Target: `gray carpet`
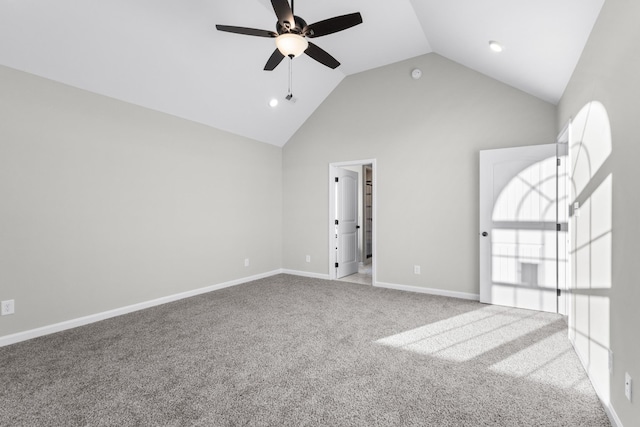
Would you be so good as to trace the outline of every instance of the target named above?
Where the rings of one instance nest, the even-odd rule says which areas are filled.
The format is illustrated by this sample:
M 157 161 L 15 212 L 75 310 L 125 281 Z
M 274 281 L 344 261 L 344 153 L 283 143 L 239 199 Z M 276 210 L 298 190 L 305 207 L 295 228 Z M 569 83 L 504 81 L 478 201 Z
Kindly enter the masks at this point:
M 566 337 L 566 325 L 558 315 L 483 305 L 475 302 L 382 289 L 353 284 L 279 275 L 25 342 L 0 349 L 0 426 L 156 425 L 161 426 L 523 426 L 610 426 L 607 418 Z

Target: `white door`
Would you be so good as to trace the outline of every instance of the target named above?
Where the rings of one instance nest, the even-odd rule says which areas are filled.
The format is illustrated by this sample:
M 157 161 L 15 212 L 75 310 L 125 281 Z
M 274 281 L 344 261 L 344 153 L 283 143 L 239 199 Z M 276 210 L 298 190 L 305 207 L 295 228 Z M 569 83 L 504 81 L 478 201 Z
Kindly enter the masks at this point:
M 557 167 L 556 144 L 542 145 L 480 151 L 480 301 L 486 303 L 552 312 L 557 312 L 557 195 Z
M 352 171 L 340 168 L 336 168 L 336 173 L 335 180 L 336 189 L 335 193 L 336 197 L 336 211 L 335 215 L 336 223 L 336 278 L 341 278 L 358 272 L 358 267 L 357 257 L 358 249 L 357 233 L 358 219 L 358 173 Z

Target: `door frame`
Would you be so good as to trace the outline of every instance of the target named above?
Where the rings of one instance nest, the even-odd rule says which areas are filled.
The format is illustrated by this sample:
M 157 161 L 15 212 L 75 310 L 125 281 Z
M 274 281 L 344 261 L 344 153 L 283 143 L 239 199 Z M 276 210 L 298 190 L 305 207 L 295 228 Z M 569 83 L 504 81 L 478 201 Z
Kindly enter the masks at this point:
M 571 257 L 569 256 L 571 248 L 571 232 L 569 212 L 570 188 L 571 183 L 569 175 L 572 169 L 570 150 L 570 142 L 572 139 L 571 118 L 559 133 L 556 139 L 556 145 L 557 149 L 556 156 L 559 160 L 565 155 L 565 160 L 563 165 L 566 174 L 561 185 L 560 179 L 560 166 L 557 170 L 556 189 L 557 200 L 556 207 L 556 220 L 559 225 L 561 222 L 561 218 L 565 216 L 567 220 L 564 239 L 566 239 L 564 246 L 560 244 L 561 235 L 559 231 L 556 235 L 556 261 L 557 265 L 556 270 L 557 278 L 556 283 L 560 294 L 557 299 L 557 313 L 564 316 L 568 316 L 573 302 L 568 292 L 570 288 L 571 278 Z M 561 203 L 558 197 L 560 186 L 565 185 L 567 199 L 565 203 Z M 560 265 L 561 258 L 565 259 L 564 275 L 562 275 Z M 563 253 L 559 253 L 561 247 L 565 247 Z
M 376 159 L 367 159 L 363 160 L 347 161 L 329 163 L 328 168 L 328 183 L 329 189 L 328 212 L 328 271 L 330 280 L 336 280 L 335 257 L 335 221 L 334 215 L 336 206 L 335 199 L 336 195 L 335 190 L 334 169 L 343 167 L 371 165 L 372 169 L 372 268 L 372 285 L 376 286 L 377 264 L 377 187 L 377 164 Z

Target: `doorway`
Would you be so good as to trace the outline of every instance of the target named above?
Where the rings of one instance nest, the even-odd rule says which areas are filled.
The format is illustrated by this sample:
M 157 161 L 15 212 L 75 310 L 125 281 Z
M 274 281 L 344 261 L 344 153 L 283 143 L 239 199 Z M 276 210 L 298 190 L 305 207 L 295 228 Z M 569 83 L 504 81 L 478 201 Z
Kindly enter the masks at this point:
M 567 211 L 566 182 L 564 171 L 567 157 L 559 151 L 560 144 L 549 144 L 480 151 L 480 301 L 485 303 L 552 312 L 565 312 L 563 290 L 566 286 L 563 273 L 566 269 L 565 245 L 567 225 L 566 216 L 562 214 Z
M 375 284 L 376 266 L 375 252 L 376 232 L 376 159 L 330 163 L 329 168 L 329 267 L 329 279 L 371 285 Z

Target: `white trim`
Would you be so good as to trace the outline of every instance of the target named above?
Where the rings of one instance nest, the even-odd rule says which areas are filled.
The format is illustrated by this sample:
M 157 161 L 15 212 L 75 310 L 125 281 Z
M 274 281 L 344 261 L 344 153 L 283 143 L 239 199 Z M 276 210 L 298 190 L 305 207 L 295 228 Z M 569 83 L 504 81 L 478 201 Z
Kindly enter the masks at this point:
M 286 274 L 305 277 L 312 278 L 314 278 L 326 280 L 330 280 L 329 275 L 327 274 L 301 271 L 295 270 L 283 269 L 282 268 L 281 273 Z
M 392 289 L 404 291 L 428 294 L 468 300 L 479 301 L 479 294 L 475 294 L 431 288 L 420 287 L 416 286 L 404 285 L 381 282 L 374 282 L 374 286 L 377 287 Z
M 610 404 L 604 404 L 601 399 L 600 399 L 603 405 L 603 407 L 611 423 L 614 427 L 624 427 L 622 423 L 614 409 Z
M 328 272 L 329 280 L 335 280 L 336 276 L 335 268 L 333 266 L 335 261 L 334 236 L 335 229 L 332 221 L 335 217 L 335 193 L 334 182 L 335 174 L 333 165 L 331 162 L 328 166 L 328 179 L 329 183 L 328 200 L 328 220 L 327 218 L 328 232 Z
M 574 352 L 577 356 L 600 401 L 611 423 L 615 427 L 623 427 L 623 425 L 617 414 L 610 401 L 605 401 L 600 390 L 596 385 L 589 372 L 587 365 L 585 361 L 575 346 L 575 340 L 569 338 L 569 342 L 570 342 L 574 350 Z
M 238 279 L 202 288 L 171 295 L 102 312 L 45 326 L 13 334 L 0 337 L 0 347 L 6 346 L 42 336 L 55 333 L 118 316 L 175 301 L 233 286 L 276 275 L 282 273 L 282 269 L 272 271 Z
M 377 188 L 377 159 L 373 159 L 357 160 L 353 161 L 333 162 L 328 165 L 329 194 L 328 213 L 329 213 L 328 220 L 328 252 L 329 258 L 328 269 L 329 273 L 328 276 L 329 280 L 336 280 L 336 271 L 334 267 L 335 259 L 335 250 L 333 246 L 334 242 L 332 238 L 334 231 L 334 226 L 333 221 L 335 209 L 335 188 L 333 178 L 333 169 L 348 166 L 358 166 L 371 165 L 372 169 L 372 264 L 372 280 L 375 284 L 377 273 Z

